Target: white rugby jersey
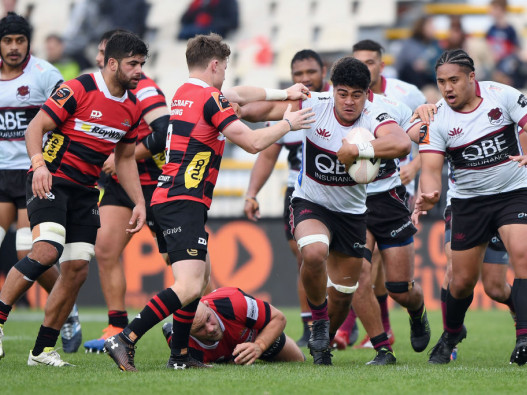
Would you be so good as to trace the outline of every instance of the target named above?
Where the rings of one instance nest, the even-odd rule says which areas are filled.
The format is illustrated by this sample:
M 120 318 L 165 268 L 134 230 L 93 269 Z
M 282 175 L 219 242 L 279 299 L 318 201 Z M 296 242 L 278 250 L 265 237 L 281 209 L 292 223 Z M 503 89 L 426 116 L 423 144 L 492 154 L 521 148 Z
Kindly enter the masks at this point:
M 0 80 L 0 169 L 6 170 L 17 169 L 29 170 L 30 163 L 25 144 L 25 132 L 29 123 L 37 113 L 42 105 L 51 94 L 53 90 L 63 79 L 60 73 L 56 68 L 46 61 L 33 56 L 29 56 L 22 74 L 15 79 L 7 80 Z
M 426 99 L 422 92 L 414 85 L 394 78 L 385 78 L 381 76 L 383 94 L 388 97 L 399 101 L 407 105 L 412 112 L 420 105 L 426 103 Z M 405 166 L 413 160 L 412 151 L 405 157 L 400 159 L 399 166 Z M 405 186 L 409 194 L 413 196 L 415 192 L 415 179 Z
M 276 143 L 284 147 L 289 151 L 288 156 L 289 173 L 288 174 L 287 187 L 294 187 L 296 180 L 298 177 L 301 166 L 302 158 L 302 145 L 304 134 L 304 130 L 298 130 L 294 131 L 290 131 L 277 141 Z M 333 86 L 326 83 L 324 88 L 324 92 L 333 92 Z M 277 121 L 269 122 L 269 124 L 273 124 Z
M 336 153 L 342 145 L 342 140 L 353 128 L 363 127 L 369 130 L 375 135 L 379 126 L 395 121 L 386 111 L 386 109 L 367 100 L 363 111 L 359 118 L 350 126 L 345 126 L 339 123 L 334 113 L 334 101 L 332 93 L 326 92 L 322 93 L 311 93 L 311 97 L 301 103 L 302 108 L 312 107 L 316 121 L 309 129 L 304 130 L 302 157 L 302 167 L 296 182 L 293 197 L 299 197 L 313 202 L 333 211 L 355 214 L 363 214 L 366 210 L 366 185 L 355 183 L 346 171 L 345 165 L 338 161 Z
M 438 111 L 429 127 L 423 126 L 420 132 L 420 153 L 430 152 L 444 154 L 449 162 L 455 187 L 450 189 L 451 198 L 468 198 L 485 195 L 491 195 L 527 187 L 527 169 L 510 160 L 508 156 L 521 154 L 516 124 L 523 128 L 527 122 L 527 98 L 516 89 L 496 82 L 476 82 L 476 94 L 483 99 L 476 109 L 468 113 L 462 113 L 451 109 L 443 99 L 437 103 Z
M 370 195 L 388 191 L 402 184 L 399 175 L 399 159 L 383 159 L 380 166 L 379 173 L 375 180 L 367 185 L 367 194 Z M 412 115 L 412 111 L 408 106 L 401 102 L 376 93 L 370 96 L 374 103 L 384 107 L 386 110 L 403 129 L 406 133 L 411 126 L 410 119 Z

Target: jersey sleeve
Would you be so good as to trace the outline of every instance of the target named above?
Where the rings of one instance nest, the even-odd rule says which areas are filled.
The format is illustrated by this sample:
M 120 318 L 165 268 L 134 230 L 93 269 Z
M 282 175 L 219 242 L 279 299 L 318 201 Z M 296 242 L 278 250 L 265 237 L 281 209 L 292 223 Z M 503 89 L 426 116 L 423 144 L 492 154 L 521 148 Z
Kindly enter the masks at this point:
M 59 70 L 50 64 L 47 64 L 48 67 L 44 67 L 39 77 L 39 83 L 41 88 L 43 92 L 45 92 L 46 97 L 50 97 L 64 80 L 64 79 Z
M 81 84 L 75 80 L 72 80 L 62 83 L 50 97 L 46 100 L 41 109 L 49 116 L 50 116 L 57 126 L 61 126 L 67 118 L 73 115 L 77 107 L 78 102 L 84 93 L 84 90 Z
M 387 112 L 383 106 L 375 105 L 371 105 L 367 110 L 370 114 L 370 126 L 369 130 L 373 133 L 376 138 L 377 136 L 376 134 L 379 127 L 386 125 L 390 123 L 397 123 L 394 117 Z
M 523 129 L 527 123 L 527 97 L 519 91 L 511 87 L 506 86 L 503 94 L 505 101 L 507 110 L 512 120 L 516 123 Z
M 238 119 L 230 103 L 219 90 L 205 90 L 205 94 L 209 94 L 210 96 L 205 102 L 203 113 L 205 121 L 216 128 L 218 131 L 222 132 L 226 126 Z
M 166 107 L 166 101 L 165 97 L 163 93 L 152 80 L 146 78 L 140 81 L 139 89 L 137 90 L 135 94 L 137 98 L 141 105 L 142 112 L 141 117 L 143 117 L 148 113 L 153 110 L 160 107 Z M 140 82 L 144 81 L 143 83 Z
M 428 125 L 422 124 L 419 131 L 419 153 L 434 153 L 445 154 L 446 150 L 446 143 L 444 139 L 439 132 L 438 124 L 439 120 L 436 119 Z
M 271 315 L 270 305 L 266 302 L 260 299 L 255 298 L 247 294 L 240 290 L 243 295 L 246 304 L 245 317 L 245 325 L 249 328 L 259 330 L 263 329 L 270 321 Z

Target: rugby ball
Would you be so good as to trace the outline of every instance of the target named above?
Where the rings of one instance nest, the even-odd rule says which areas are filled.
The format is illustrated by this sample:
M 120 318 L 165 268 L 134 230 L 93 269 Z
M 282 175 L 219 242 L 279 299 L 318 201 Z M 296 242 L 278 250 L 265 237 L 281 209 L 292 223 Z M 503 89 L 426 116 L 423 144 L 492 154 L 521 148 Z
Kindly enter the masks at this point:
M 359 184 L 366 184 L 372 182 L 377 176 L 380 168 L 381 160 L 377 158 L 373 158 L 365 159 L 357 158 L 349 168 L 348 173 L 355 182 Z M 358 127 L 351 130 L 346 137 L 349 143 L 353 144 L 364 143 L 375 139 L 374 135 L 367 129 L 362 127 Z

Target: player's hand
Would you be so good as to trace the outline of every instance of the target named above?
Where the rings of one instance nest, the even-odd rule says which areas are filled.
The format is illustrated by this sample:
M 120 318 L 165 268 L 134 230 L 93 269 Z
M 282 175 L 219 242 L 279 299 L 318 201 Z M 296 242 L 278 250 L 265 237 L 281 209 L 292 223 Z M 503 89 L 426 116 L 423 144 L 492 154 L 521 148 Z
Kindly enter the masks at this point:
M 342 138 L 342 145 L 337 152 L 337 157 L 340 162 L 346 166 L 346 172 L 348 169 L 358 157 L 358 149 L 356 144 L 351 144 L 346 138 Z
M 306 86 L 300 83 L 297 83 L 292 86 L 286 89 L 287 95 L 287 100 L 304 100 L 308 98 L 309 90 Z
M 419 217 L 422 215 L 426 215 L 427 213 L 427 211 L 421 211 L 417 208 L 416 208 L 412 211 L 411 218 L 412 224 L 415 226 L 417 226 L 419 222 Z
M 39 197 L 40 199 L 47 198 L 51 192 L 52 182 L 52 176 L 48 169 L 46 165 L 37 167 L 33 172 L 32 189 L 33 195 Z
M 104 163 L 102 167 L 102 170 L 107 174 L 112 176 L 116 174 L 115 163 L 115 156 L 113 152 L 112 152 Z
M 417 170 L 410 164 L 406 164 L 408 165 L 401 166 L 399 171 L 400 175 L 400 178 L 403 185 L 407 185 L 415 179 L 417 172 Z
M 244 208 L 244 212 L 248 219 L 255 222 L 260 218 L 259 204 L 256 198 L 248 197 L 246 197 L 245 202 Z
M 434 207 L 435 205 L 439 200 L 439 191 L 433 191 L 435 192 L 427 193 L 421 193 L 417 198 L 415 203 L 415 207 L 414 211 L 428 211 Z
M 414 112 L 410 120 L 410 122 L 412 122 L 417 119 L 419 119 L 424 123 L 428 125 L 430 124 L 430 122 L 434 120 L 434 116 L 437 112 L 437 107 L 435 104 L 427 103 L 428 104 L 423 104 L 418 107 Z
M 315 113 L 311 111 L 312 109 L 311 107 L 298 110 L 299 111 L 291 112 L 292 105 L 288 104 L 287 108 L 284 114 L 283 119 L 288 119 L 292 127 L 291 131 L 292 130 L 308 129 L 312 126 L 310 125 L 315 122 L 315 119 L 309 119 L 315 115 Z
M 241 119 L 242 117 L 242 113 L 241 106 L 237 103 L 232 102 L 230 103 L 237 117 Z
M 131 218 L 129 222 L 130 227 L 125 230 L 129 234 L 134 234 L 140 231 L 145 223 L 146 219 L 146 211 L 145 204 L 143 201 L 142 203 L 136 204 L 133 209 Z
M 236 346 L 233 352 L 233 356 L 235 357 L 234 362 L 239 365 L 251 365 L 260 357 L 263 352 L 258 344 L 250 342 L 242 343 Z
M 509 159 L 512 161 L 518 162 L 518 167 L 526 166 L 527 164 L 527 155 L 519 155 L 517 156 L 509 156 Z

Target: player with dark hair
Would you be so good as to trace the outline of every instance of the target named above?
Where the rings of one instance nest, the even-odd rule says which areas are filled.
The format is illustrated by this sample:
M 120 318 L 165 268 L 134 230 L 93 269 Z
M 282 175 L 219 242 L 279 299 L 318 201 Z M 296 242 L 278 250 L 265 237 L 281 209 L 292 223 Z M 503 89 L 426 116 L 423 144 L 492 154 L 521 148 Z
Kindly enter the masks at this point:
M 135 345 L 146 332 L 170 314 L 180 310 L 176 317 L 169 368 L 178 369 L 207 366 L 189 356 L 188 347 L 190 328 L 200 299 L 209 281 L 210 263 L 207 254 L 208 235 L 205 229 L 205 224 L 220 166 L 226 138 L 251 153 L 256 153 L 268 147 L 289 131 L 308 127 L 313 121 L 307 119 L 313 115 L 308 109 L 295 112 L 287 111 L 282 121 L 270 127 L 253 131 L 239 120 L 230 104 L 230 100 L 242 104 L 257 100 L 281 98 L 299 99 L 306 96 L 300 90 L 284 91 L 247 87 L 232 89 L 224 95 L 220 90 L 223 85 L 230 49 L 217 34 L 196 36 L 188 41 L 186 55 L 190 79 L 177 90 L 172 100 L 171 115 L 166 146 L 166 161 L 152 200 L 155 219 L 159 228 L 157 238 L 160 251 L 168 253 L 175 280 L 173 285 L 154 296 L 135 319 L 120 333 L 107 339 L 104 348 L 121 370 L 135 371 L 134 358 Z
M 103 331 L 103 335 L 98 339 L 90 340 L 84 343 L 85 350 L 92 352 L 102 352 L 105 339 L 122 331 L 128 323 L 128 317 L 125 304 L 126 282 L 123 265 L 120 258 L 123 251 L 132 236 L 119 231 L 127 226 L 134 205 L 120 184 L 115 172 L 114 154 L 112 153 L 102 167 L 103 171 L 111 176 L 104 187 L 104 193 L 99 205 L 101 223 L 96 240 L 95 251 L 102 291 L 108 308 L 108 325 Z M 154 81 L 142 73 L 137 87 L 131 91 L 136 97 L 142 110 L 141 119 L 138 129 L 137 150 L 141 147 L 146 151 L 145 145 L 149 146 L 155 136 L 166 133 L 169 117 L 164 94 Z M 155 152 L 162 151 L 153 156 L 148 152 L 147 158 L 138 161 L 139 176 L 146 206 L 147 214 L 146 223 L 155 235 L 154 220 L 150 202 L 165 159 L 163 150 L 164 146 L 163 140 L 161 149 L 154 147 Z M 104 65 L 105 49 L 108 40 L 115 34 L 124 30 L 113 30 L 103 34 L 99 43 L 96 63 L 101 69 Z
M 253 297 L 237 288 L 226 287 L 217 289 L 211 293 L 202 297 L 199 303 L 193 323 L 190 331 L 189 352 L 195 359 L 205 363 L 224 363 L 231 362 L 241 365 L 249 365 L 260 359 L 265 361 L 288 362 L 305 362 L 305 356 L 293 340 L 283 333 L 286 325 L 286 319 L 283 313 L 267 302 Z M 165 323 L 161 328 L 170 348 L 172 338 L 172 323 Z
M 416 213 L 426 212 L 438 202 L 441 185 L 441 171 L 445 155 L 450 164 L 455 184 L 451 199 L 452 219 L 451 237 L 452 260 L 452 275 L 446 294 L 445 330 L 430 354 L 429 363 L 444 364 L 449 362 L 453 348 L 467 336 L 467 330 L 463 324 L 466 312 L 473 299 L 473 289 L 479 278 L 482 257 L 494 232 L 498 231 L 509 255 L 515 278 L 512 288 L 512 299 L 516 314 L 516 344 L 509 361 L 523 366 L 527 361 L 527 306 L 523 302 L 527 296 L 527 254 L 523 237 L 526 230 L 527 213 L 527 181 L 526 156 L 520 156 L 518 136 L 516 124 L 525 131 L 527 122 L 527 100 L 523 94 L 511 87 L 490 81 L 481 82 L 475 81 L 474 62 L 464 50 L 445 51 L 436 63 L 437 84 L 444 98 L 437 104 L 437 113 L 430 124 L 418 123 L 412 128 L 412 132 L 420 128 L 420 150 L 422 161 L 422 171 L 420 181 L 420 194 L 416 201 Z
M 31 28 L 28 22 L 21 16 L 11 12 L 0 20 L 0 55 L 2 60 L 0 64 L 0 117 L 2 121 L 0 136 L 0 245 L 11 225 L 16 219 L 16 247 L 18 260 L 25 257 L 31 248 L 32 238 L 26 205 L 26 180 L 30 162 L 24 141 L 24 136 L 27 126 L 42 105 L 63 80 L 59 71 L 49 63 L 30 54 Z M 76 352 L 82 340 L 82 333 L 76 306 L 75 305 L 61 331 L 64 352 Z M 59 275 L 58 269 L 54 267 L 36 280 L 49 294 Z M 4 318 L 0 313 L 0 359 L 4 356 L 2 344 Z
M 379 302 L 383 326 L 392 344 L 395 340 L 390 324 L 387 299 L 389 295 L 408 310 L 410 317 L 412 347 L 419 352 L 423 351 L 429 340 L 430 334 L 422 292 L 419 284 L 415 284 L 413 278 L 414 253 L 413 234 L 417 231 L 411 223 L 409 207 L 412 203 L 415 186 L 415 177 L 420 166 L 419 157 L 411 153 L 403 159 L 383 161 L 377 179 L 367 186 L 368 232 L 369 248 L 372 252 L 372 281 L 376 297 Z M 383 47 L 375 41 L 363 40 L 353 46 L 352 56 L 361 61 L 368 67 L 371 77 L 370 89 L 377 95 L 382 95 L 389 99 L 388 104 L 397 101 L 410 108 L 410 114 L 419 105 L 425 102 L 424 96 L 415 86 L 393 78 L 383 78 L 384 63 L 382 59 Z M 340 350 L 345 348 L 355 323 L 355 312 L 353 308 L 335 337 L 335 344 Z M 362 293 L 360 287 L 352 302 L 360 310 Z M 357 347 L 372 347 L 368 334 Z M 366 314 L 361 320 L 368 319 Z M 389 275 L 384 274 L 389 270 Z
M 358 158 L 395 158 L 407 154 L 410 148 L 410 140 L 383 107 L 369 101 L 370 76 L 367 67 L 361 62 L 351 57 L 345 57 L 334 63 L 331 74 L 333 93 L 312 93 L 309 99 L 293 104 L 298 107 L 306 105 L 313 107 L 317 120 L 313 126 L 304 133 L 303 144 L 302 170 L 297 179 L 290 210 L 293 233 L 302 256 L 301 276 L 314 320 L 308 346 L 316 364 L 331 365 L 331 355 L 330 340 L 348 313 L 353 292 L 357 289 L 362 266 L 369 264 L 365 257 L 366 230 L 366 185 L 356 184 L 344 169 Z M 368 330 L 378 355 L 368 364 L 377 365 L 393 364 L 396 360 L 381 322 L 378 307 Z M 242 115 L 249 121 L 280 118 L 286 108 L 286 103 L 261 103 L 241 107 Z M 355 127 L 364 127 L 373 132 L 376 139 L 369 143 L 358 145 L 349 143 L 345 138 Z M 365 293 L 370 295 L 364 302 L 374 311 L 377 304 L 371 287 L 365 287 Z
M 289 173 L 284 201 L 284 212 L 283 216 L 286 236 L 290 248 L 296 258 L 298 270 L 300 270 L 302 259 L 296 243 L 293 238 L 289 220 L 289 206 L 295 182 L 301 167 L 303 130 L 288 133 L 282 138 L 259 154 L 252 169 L 245 200 L 244 212 L 249 219 L 257 221 L 260 215 L 257 195 L 271 174 L 283 147 L 289 151 L 288 155 Z M 311 91 L 315 92 L 330 91 L 332 86 L 323 81 L 326 74 L 326 68 L 317 52 L 306 49 L 296 53 L 293 57 L 291 63 L 291 71 L 293 83 L 301 83 Z M 296 342 L 300 346 L 306 346 L 310 335 L 309 325 L 313 321 L 302 283 L 299 276 L 297 283 L 297 287 L 303 325 L 303 336 Z
M 98 203 L 99 193 L 95 185 L 104 162 L 115 148 L 116 168 L 121 184 L 135 204 L 129 223 L 130 227 L 122 232 L 137 233 L 145 222 L 145 208 L 134 155 L 134 151 L 141 111 L 138 101 L 129 90 L 137 86 L 148 51 L 143 41 L 133 34 L 122 33 L 114 35 L 107 43 L 104 66 L 101 72 L 86 74 L 62 84 L 44 104 L 28 126 L 26 133 L 26 143 L 31 165 L 27 186 L 28 212 L 33 234 L 32 251 L 11 269 L 0 293 L 0 316 L 2 323 L 6 320 L 12 305 L 31 285 L 34 280 L 47 270 L 60 258 L 61 273 L 50 294 L 45 307 L 45 316 L 33 349 L 29 352 L 28 365 L 68 366 L 54 348 L 60 329 L 73 305 L 79 290 L 87 276 L 89 262 L 94 254 L 94 246 L 99 222 Z M 43 149 L 42 144 L 43 135 L 52 130 Z

